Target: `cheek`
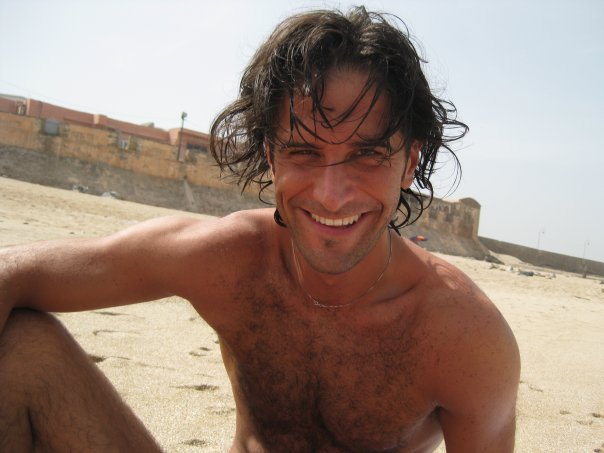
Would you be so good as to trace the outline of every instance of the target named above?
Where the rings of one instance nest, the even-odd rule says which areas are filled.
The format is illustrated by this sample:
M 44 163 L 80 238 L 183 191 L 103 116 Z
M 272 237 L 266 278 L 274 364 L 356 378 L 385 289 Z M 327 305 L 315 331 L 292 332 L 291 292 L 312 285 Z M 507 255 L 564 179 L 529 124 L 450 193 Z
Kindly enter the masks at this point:
M 376 176 L 370 180 L 366 180 L 364 183 L 367 188 L 371 184 L 371 188 L 368 192 L 371 197 L 380 201 L 386 211 L 394 212 L 399 204 L 401 184 L 401 178 L 402 168 L 397 171 L 384 172 Z
M 392 190 L 391 196 L 392 214 L 397 210 L 400 200 L 401 193 L 401 189 L 400 186 L 396 186 L 396 188 Z
M 299 187 L 305 185 L 314 180 L 312 172 L 307 171 L 302 167 L 296 165 L 280 162 L 276 165 L 271 167 L 272 170 L 271 175 L 275 188 L 279 188 L 285 190 L 290 191 Z
M 399 205 L 401 193 L 401 189 L 404 188 L 407 177 L 403 172 L 403 168 L 399 168 L 398 171 L 393 172 L 387 177 L 383 177 L 382 189 L 387 195 L 387 200 L 389 207 L 393 215 Z
M 278 170 L 272 173 L 273 188 L 276 200 L 281 204 L 281 209 L 283 209 L 283 204 L 304 190 L 307 186 L 310 179 L 301 175 L 300 172 L 293 171 L 289 168 L 284 166 L 279 166 Z

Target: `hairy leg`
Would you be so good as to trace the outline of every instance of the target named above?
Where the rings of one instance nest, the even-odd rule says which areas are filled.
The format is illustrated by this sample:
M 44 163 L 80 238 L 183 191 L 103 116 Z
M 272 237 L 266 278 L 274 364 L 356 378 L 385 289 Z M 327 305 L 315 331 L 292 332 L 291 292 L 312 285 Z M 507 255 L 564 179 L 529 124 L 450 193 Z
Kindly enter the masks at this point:
M 144 452 L 162 451 L 149 433 L 127 405 L 123 401 L 107 379 L 66 330 L 59 321 L 50 315 L 28 310 L 13 310 L 0 337 L 0 451 L 23 452 L 29 451 Z

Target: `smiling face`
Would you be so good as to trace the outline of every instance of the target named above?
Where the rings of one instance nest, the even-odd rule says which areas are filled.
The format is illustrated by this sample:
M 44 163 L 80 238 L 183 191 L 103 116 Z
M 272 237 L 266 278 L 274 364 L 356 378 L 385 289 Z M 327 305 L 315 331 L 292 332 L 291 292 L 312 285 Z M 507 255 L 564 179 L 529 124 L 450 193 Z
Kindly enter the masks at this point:
M 347 272 L 369 255 L 383 235 L 397 208 L 401 189 L 411 185 L 420 145 L 413 144 L 409 153 L 402 150 L 403 141 L 401 136 L 395 135 L 387 142 L 379 141 L 387 124 L 388 100 L 383 94 L 372 107 L 374 88 L 362 94 L 366 81 L 365 73 L 349 69 L 334 69 L 328 74 L 321 103 L 329 124 L 313 108 L 312 98 L 294 95 L 293 106 L 298 122 L 298 127 L 290 128 L 289 98 L 284 100 L 275 139 L 269 155 L 271 165 L 277 206 L 297 248 L 307 264 L 316 271 L 331 274 Z M 376 262 L 384 260 L 376 257 Z

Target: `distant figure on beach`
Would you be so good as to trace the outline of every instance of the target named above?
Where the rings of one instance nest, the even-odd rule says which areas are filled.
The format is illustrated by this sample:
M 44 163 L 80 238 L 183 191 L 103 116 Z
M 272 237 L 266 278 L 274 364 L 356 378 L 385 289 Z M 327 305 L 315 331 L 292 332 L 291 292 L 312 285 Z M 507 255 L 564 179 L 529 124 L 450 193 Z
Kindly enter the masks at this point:
M 258 50 L 243 75 L 239 97 L 218 116 L 211 130 L 211 151 L 223 170 L 234 174 L 242 184 L 274 189 L 276 208 L 238 212 L 211 222 L 181 216 L 147 221 L 107 237 L 47 242 L 3 249 L 0 258 L 0 451 L 160 451 L 160 447 L 94 364 L 50 312 L 88 310 L 152 300 L 174 295 L 187 299 L 218 334 L 224 363 L 231 381 L 237 410 L 232 452 L 429 452 L 444 440 L 448 452 L 512 452 L 514 444 L 516 398 L 519 381 L 519 353 L 512 332 L 498 310 L 465 274 L 399 235 L 399 231 L 426 207 L 417 189 L 429 193 L 437 154 L 466 133 L 467 127 L 456 119 L 454 105 L 434 95 L 421 68 L 422 62 L 400 18 L 368 12 L 361 7 L 346 12 L 314 10 L 285 19 Z
M 416 235 L 409 238 L 414 244 L 419 244 L 420 242 L 424 242 L 428 240 L 428 238 L 422 235 Z

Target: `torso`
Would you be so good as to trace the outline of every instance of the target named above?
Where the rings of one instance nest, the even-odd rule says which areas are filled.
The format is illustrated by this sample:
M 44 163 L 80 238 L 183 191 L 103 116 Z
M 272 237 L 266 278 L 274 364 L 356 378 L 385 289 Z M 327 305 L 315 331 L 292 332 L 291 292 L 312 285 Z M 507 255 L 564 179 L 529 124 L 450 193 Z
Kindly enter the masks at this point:
M 442 438 L 437 417 L 437 409 L 427 376 L 432 366 L 429 352 L 431 345 L 423 330 L 426 321 L 418 318 L 417 297 L 413 291 L 385 302 L 369 316 L 361 305 L 332 311 L 316 307 L 303 295 L 284 262 L 282 248 L 266 246 L 270 241 L 263 242 L 262 266 L 243 267 L 238 282 L 229 294 L 228 320 L 214 326 L 219 334 L 224 361 L 232 384 L 237 407 L 237 431 L 233 451 L 368 452 L 431 451 Z
M 266 245 L 279 242 L 260 237 L 249 243 L 258 243 L 262 250 L 251 250 L 252 259 L 240 259 L 236 280 L 238 284 L 229 286 L 225 293 L 221 315 L 212 314 L 209 321 L 219 334 L 224 362 L 232 384 L 237 410 L 237 429 L 232 452 L 431 452 L 442 439 L 433 375 L 440 359 L 434 353 L 436 335 L 429 334 L 431 311 L 425 309 L 425 291 L 409 291 L 392 298 L 369 311 L 361 306 L 330 310 L 315 307 L 303 294 L 283 259 L 284 247 Z M 260 267 L 257 257 L 261 252 L 262 258 Z

